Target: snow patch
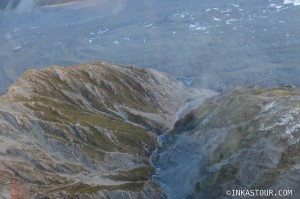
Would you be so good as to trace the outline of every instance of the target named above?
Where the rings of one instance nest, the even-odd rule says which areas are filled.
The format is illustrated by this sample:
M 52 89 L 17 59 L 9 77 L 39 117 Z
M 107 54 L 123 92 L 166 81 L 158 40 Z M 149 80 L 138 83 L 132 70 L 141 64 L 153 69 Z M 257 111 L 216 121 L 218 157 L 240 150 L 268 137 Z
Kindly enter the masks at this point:
M 291 127 L 286 129 L 286 134 L 290 135 L 297 130 L 300 129 L 300 124 L 296 124 Z
M 294 119 L 293 115 L 290 114 L 292 113 L 288 113 L 283 116 L 285 117 L 282 117 L 280 122 L 275 124 L 278 126 L 281 126 L 290 124 Z
M 300 0 L 284 0 L 284 4 L 292 4 L 296 6 L 300 5 Z
M 278 10 L 276 11 L 280 11 L 283 7 L 283 6 L 275 4 L 271 4 L 267 7 L 273 8 Z
M 206 30 L 206 27 L 203 27 L 198 24 L 200 23 L 195 22 L 197 23 L 191 24 L 189 25 L 189 29 L 192 30 L 198 30 L 198 31 L 202 30 Z
M 145 25 L 144 24 L 144 28 L 148 28 L 153 26 L 153 23 Z
M 227 26 L 228 25 L 234 22 L 238 21 L 238 19 L 229 19 L 227 20 L 226 21 Z
M 108 30 L 109 29 L 101 30 L 101 29 L 98 31 L 97 32 L 98 35 L 102 35 L 106 33 Z
M 237 4 L 229 4 L 232 6 L 238 8 L 241 6 Z
M 262 108 L 262 112 L 266 112 L 273 108 L 275 104 L 275 102 L 272 102 L 268 104 Z
M 280 118 L 280 121 L 269 126 L 266 126 L 265 123 L 266 122 L 262 123 L 259 129 L 261 131 L 266 131 L 271 130 L 277 127 L 284 127 L 285 129 L 284 134 L 281 134 L 282 137 L 288 138 L 288 142 L 290 143 L 294 143 L 295 142 L 293 133 L 294 134 L 298 130 L 300 129 L 300 125 L 298 122 L 297 118 L 299 118 L 300 109 L 294 109 L 289 111 Z M 275 105 L 274 101 L 263 108 L 262 111 L 265 112 L 271 109 L 275 106 Z M 276 115 L 276 113 L 273 114 Z
M 14 51 L 20 50 L 22 47 L 23 46 L 19 45 L 15 47 L 14 46 Z

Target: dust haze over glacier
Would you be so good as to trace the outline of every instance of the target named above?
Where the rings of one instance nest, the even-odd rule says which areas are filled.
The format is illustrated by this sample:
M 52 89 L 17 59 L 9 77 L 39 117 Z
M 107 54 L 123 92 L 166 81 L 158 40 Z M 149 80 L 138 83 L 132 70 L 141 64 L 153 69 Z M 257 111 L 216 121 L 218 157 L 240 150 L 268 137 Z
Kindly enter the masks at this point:
M 68 66 L 74 64 L 92 61 L 103 60 L 115 63 L 149 67 L 170 73 L 189 85 L 221 91 L 237 86 L 247 86 L 255 84 L 262 86 L 275 86 L 283 84 L 291 84 L 299 86 L 300 64 L 299 52 L 300 48 L 300 13 L 299 0 L 246 0 L 202 1 L 190 0 L 186 1 L 180 0 L 150 0 L 146 1 L 128 0 L 101 1 L 93 0 L 74 2 L 70 0 L 65 4 L 37 7 L 31 5 L 32 1 L 23 1 L 14 9 L 5 8 L 0 14 L 0 93 L 5 92 L 6 88 L 27 69 L 53 65 L 59 65 Z

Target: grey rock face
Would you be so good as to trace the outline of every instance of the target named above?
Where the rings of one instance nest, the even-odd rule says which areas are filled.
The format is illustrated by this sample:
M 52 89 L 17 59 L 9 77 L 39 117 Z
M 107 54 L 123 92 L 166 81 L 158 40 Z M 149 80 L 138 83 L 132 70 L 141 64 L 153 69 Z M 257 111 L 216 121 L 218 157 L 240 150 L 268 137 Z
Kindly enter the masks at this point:
M 274 194 L 278 194 L 278 190 L 292 190 L 292 198 L 300 197 L 299 186 L 299 143 L 300 93 L 298 89 L 292 88 L 261 89 L 254 87 L 246 89 L 235 89 L 206 101 L 196 109 L 192 111 L 175 124 L 175 128 L 162 139 L 164 143 L 154 158 L 158 169 L 154 179 L 165 187 L 170 198 L 232 198 L 226 194 L 226 190 L 274 190 Z M 249 194 L 243 198 L 251 198 Z

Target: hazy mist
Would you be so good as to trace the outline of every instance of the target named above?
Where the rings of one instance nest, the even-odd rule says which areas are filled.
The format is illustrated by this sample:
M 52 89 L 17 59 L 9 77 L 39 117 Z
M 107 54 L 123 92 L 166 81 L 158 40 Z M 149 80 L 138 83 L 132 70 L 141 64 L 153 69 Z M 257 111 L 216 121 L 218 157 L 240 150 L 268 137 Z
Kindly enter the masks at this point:
M 189 84 L 194 86 L 219 90 L 224 90 L 237 86 L 249 86 L 255 84 L 262 86 L 274 86 L 284 84 L 290 84 L 299 85 L 300 43 L 299 39 L 300 31 L 300 9 L 297 5 L 297 1 L 270 0 L 226 0 L 222 1 L 212 0 L 197 1 L 169 0 L 85 0 L 79 1 L 71 0 L 49 1 L 51 0 L 30 1 L 24 0 L 19 2 L 2 1 L 0 16 L 0 91 L 2 92 L 27 69 L 53 65 L 61 65 L 66 66 L 78 63 L 103 60 L 119 64 L 134 65 L 149 67 L 170 73 Z

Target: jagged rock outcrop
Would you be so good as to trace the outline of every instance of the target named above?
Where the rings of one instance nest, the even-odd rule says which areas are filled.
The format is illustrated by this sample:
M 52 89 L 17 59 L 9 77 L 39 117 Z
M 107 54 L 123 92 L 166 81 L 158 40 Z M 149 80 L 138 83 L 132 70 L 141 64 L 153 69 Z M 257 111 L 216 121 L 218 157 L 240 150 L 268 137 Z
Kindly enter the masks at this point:
M 253 87 L 245 89 L 236 88 L 208 100 L 176 122 L 175 128 L 162 138 L 164 144 L 153 158 L 158 169 L 155 179 L 164 185 L 171 199 L 194 198 L 233 198 L 226 194 L 226 190 L 274 190 L 273 194 L 278 194 L 278 190 L 292 190 L 291 198 L 299 198 L 300 170 L 300 161 L 299 157 L 300 147 L 299 143 L 300 137 L 300 90 L 292 87 L 285 87 L 269 89 L 261 89 L 257 87 Z M 260 198 L 258 194 L 254 197 L 247 195 L 241 198 Z
M 33 198 L 161 198 L 165 197 L 158 186 L 151 182 L 151 176 L 154 170 L 149 161 L 149 156 L 157 146 L 156 136 L 172 126 L 174 122 L 174 115 L 181 105 L 190 97 L 197 95 L 194 90 L 187 89 L 183 85 L 167 75 L 153 70 L 119 66 L 106 63 L 99 62 L 65 68 L 56 66 L 46 68 L 39 70 L 30 70 L 26 72 L 9 88 L 7 93 L 0 97 L 0 189 L 5 191 L 1 193 L 2 198 L 14 197 L 24 199 Z

